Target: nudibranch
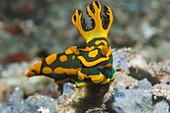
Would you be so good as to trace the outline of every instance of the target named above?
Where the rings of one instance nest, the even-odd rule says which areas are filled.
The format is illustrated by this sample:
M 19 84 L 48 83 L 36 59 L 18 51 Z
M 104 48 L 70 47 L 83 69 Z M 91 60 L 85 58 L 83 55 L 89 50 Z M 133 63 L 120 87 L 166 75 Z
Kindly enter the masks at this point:
M 104 5 L 102 8 L 101 4 L 97 1 L 93 1 L 90 5 L 88 5 L 86 10 L 88 15 L 90 19 L 91 17 L 91 26 L 87 28 L 87 24 L 83 15 L 82 11 L 78 10 L 76 10 L 72 17 L 72 22 L 76 27 L 80 34 L 81 34 L 85 41 L 85 45 L 84 45 L 80 47 L 72 46 L 67 49 L 62 53 L 56 53 L 52 54 L 41 60 L 36 63 L 35 65 L 31 66 L 26 75 L 28 77 L 38 76 L 43 75 L 47 77 L 53 78 L 56 82 L 57 83 L 62 84 L 65 82 L 70 82 L 75 83 L 77 87 L 79 87 L 97 84 L 106 84 L 113 80 L 116 74 L 114 69 L 112 65 L 113 62 L 112 55 L 111 47 L 107 41 L 108 33 L 109 32 L 114 18 L 111 9 L 107 6 Z

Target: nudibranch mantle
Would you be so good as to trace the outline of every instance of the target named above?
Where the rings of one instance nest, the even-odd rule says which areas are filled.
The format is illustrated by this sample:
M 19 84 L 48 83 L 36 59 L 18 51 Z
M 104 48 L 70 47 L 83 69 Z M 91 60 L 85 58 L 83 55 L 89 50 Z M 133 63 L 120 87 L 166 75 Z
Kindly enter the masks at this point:
M 87 11 L 87 15 L 91 18 L 91 28 L 87 27 L 87 24 L 84 19 L 82 11 L 78 10 L 76 10 L 72 17 L 72 22 L 76 27 L 79 32 L 85 40 L 86 44 L 80 47 L 72 46 L 67 49 L 62 53 L 58 53 L 52 54 L 41 60 L 36 63 L 35 65 L 31 66 L 26 75 L 27 77 L 31 77 L 40 75 L 44 75 L 48 77 L 53 78 L 56 82 L 57 83 L 62 84 L 65 82 L 71 82 L 75 83 L 77 87 L 88 86 L 88 85 L 99 84 L 104 84 L 108 83 L 112 80 L 113 80 L 116 74 L 114 69 L 112 66 L 113 61 L 111 48 L 107 40 L 108 32 L 109 32 L 114 18 L 111 9 L 107 6 L 103 6 L 103 11 L 104 15 L 102 15 L 102 8 L 101 4 L 97 1 L 93 1 L 89 6 L 88 4 L 86 11 Z

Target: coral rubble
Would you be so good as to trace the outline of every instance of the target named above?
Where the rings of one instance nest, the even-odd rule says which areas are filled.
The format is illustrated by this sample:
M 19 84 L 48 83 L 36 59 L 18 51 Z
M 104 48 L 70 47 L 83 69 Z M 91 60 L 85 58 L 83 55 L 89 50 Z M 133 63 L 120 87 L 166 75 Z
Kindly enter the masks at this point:
M 130 2 L 126 0 L 99 0 L 101 3 L 108 4 L 114 13 L 115 18 L 115 22 L 112 27 L 108 38 L 111 46 L 117 49 L 113 49 L 113 64 L 117 74 L 115 80 L 108 85 L 104 86 L 99 86 L 76 88 L 74 84 L 68 83 L 64 84 L 63 94 L 59 91 L 60 87 L 53 80 L 43 77 L 38 77 L 28 79 L 24 77 L 24 75 L 28 68 L 37 61 L 38 57 L 44 57 L 51 53 L 60 52 L 67 48 L 68 46 L 78 44 L 82 45 L 84 42 L 71 23 L 70 17 L 75 9 L 80 9 L 91 2 L 91 0 L 82 1 L 54 0 L 18 0 L 14 1 L 8 0 L 0 0 L 0 113 L 69 113 L 82 112 L 82 110 L 87 113 L 160 113 L 170 113 L 170 54 L 169 50 L 170 46 L 170 13 L 169 0 L 149 0 L 131 0 Z M 20 54 L 18 58 L 17 52 L 25 53 L 24 55 Z M 41 50 L 48 50 L 45 52 Z
M 3 79 L 4 80 L 13 81 L 13 87 L 21 87 L 15 89 L 9 99 L 7 99 L 7 103 L 1 107 L 1 111 L 6 112 L 27 112 L 34 113 L 38 112 L 49 113 L 62 113 L 66 112 L 73 113 L 75 112 L 80 113 L 83 111 L 87 113 L 100 112 L 114 112 L 121 113 L 132 112 L 136 113 L 141 112 L 147 113 L 148 112 L 152 112 L 157 113 L 161 109 L 166 113 L 168 113 L 168 109 L 170 101 L 170 88 L 168 82 L 169 79 L 165 82 L 160 75 L 155 72 L 150 70 L 155 70 L 162 69 L 162 66 L 156 65 L 149 69 L 150 63 L 147 63 L 145 59 L 140 55 L 136 53 L 131 49 L 124 49 L 119 49 L 113 52 L 114 57 L 113 62 L 114 60 L 114 68 L 117 69 L 117 75 L 114 81 L 107 85 L 92 86 L 79 88 L 76 88 L 74 84 L 68 83 L 64 84 L 63 94 L 61 96 L 58 92 L 58 97 L 43 96 L 43 94 L 36 94 L 29 96 L 32 92 L 37 92 L 38 90 L 33 91 L 32 88 L 36 89 L 37 87 L 33 85 L 39 84 L 39 88 L 43 87 L 43 84 L 53 84 L 53 81 L 47 82 L 44 80 L 39 78 L 36 80 L 31 79 L 26 81 L 20 76 L 15 76 L 16 80 L 25 81 L 25 83 L 21 81 L 22 87 L 19 83 L 15 84 L 15 79 L 11 78 L 12 73 L 10 69 L 20 65 L 20 69 L 23 70 L 31 64 L 27 63 L 23 64 L 18 64 L 12 65 L 8 67 L 0 74 L 7 78 Z M 2 93 L 9 90 L 8 89 L 12 83 L 2 86 L 5 88 Z M 166 69 L 166 74 L 161 75 L 169 77 L 169 68 L 165 68 L 163 71 Z M 152 76 L 157 82 L 157 84 L 153 84 L 150 78 Z M 31 82 L 32 83 L 31 87 L 26 86 L 27 82 Z M 24 73 L 21 71 L 16 71 L 19 73 L 16 75 L 21 75 Z M 24 99 L 24 95 L 28 95 L 28 98 Z M 51 93 L 46 87 L 47 93 Z M 55 88 L 50 90 L 56 90 Z

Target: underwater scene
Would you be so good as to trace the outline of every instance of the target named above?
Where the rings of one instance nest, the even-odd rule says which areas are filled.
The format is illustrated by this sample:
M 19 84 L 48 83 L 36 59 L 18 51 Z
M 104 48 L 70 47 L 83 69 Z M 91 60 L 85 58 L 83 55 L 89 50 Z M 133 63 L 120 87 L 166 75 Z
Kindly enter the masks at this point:
M 170 12 L 170 0 L 0 0 L 0 113 L 170 113 Z

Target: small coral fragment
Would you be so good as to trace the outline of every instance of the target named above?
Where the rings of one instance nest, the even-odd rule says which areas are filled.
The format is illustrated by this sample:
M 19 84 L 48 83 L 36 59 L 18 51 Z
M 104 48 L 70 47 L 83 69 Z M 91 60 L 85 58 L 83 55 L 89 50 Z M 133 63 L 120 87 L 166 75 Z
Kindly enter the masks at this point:
M 158 84 L 154 85 L 153 90 L 153 94 L 155 99 L 158 97 L 162 97 L 169 101 L 170 103 L 170 85 L 165 84 L 161 83 L 162 84 Z

